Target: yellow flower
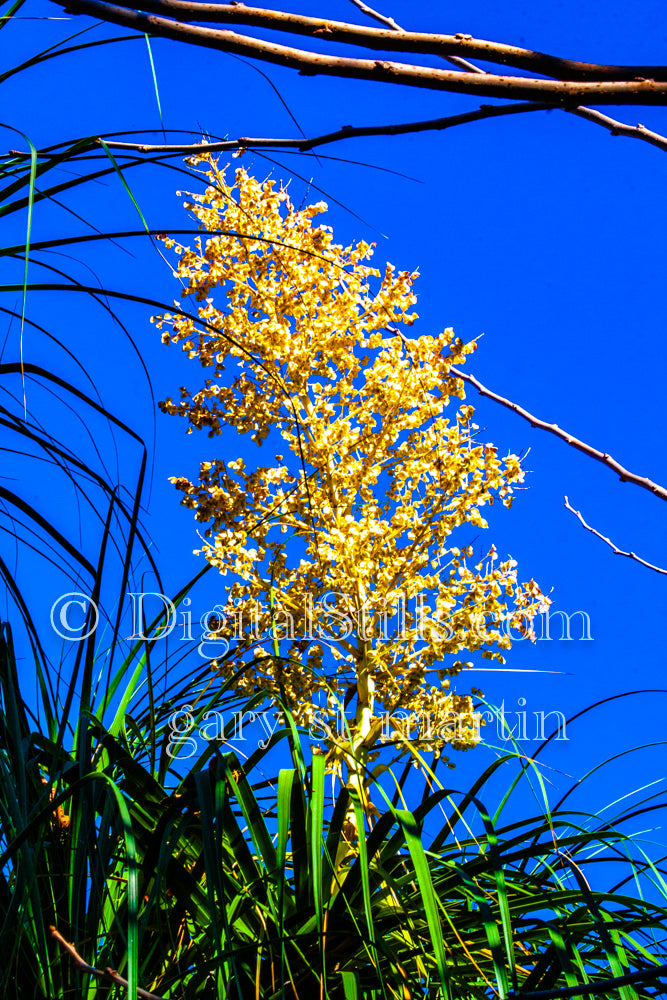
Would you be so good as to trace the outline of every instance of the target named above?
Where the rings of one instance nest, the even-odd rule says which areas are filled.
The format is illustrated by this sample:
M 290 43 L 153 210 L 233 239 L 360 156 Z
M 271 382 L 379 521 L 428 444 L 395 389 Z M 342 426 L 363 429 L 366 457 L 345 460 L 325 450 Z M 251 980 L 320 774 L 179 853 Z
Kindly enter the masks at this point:
M 252 654 L 257 637 L 275 637 L 260 663 L 233 681 L 240 692 L 258 688 L 286 697 L 299 721 L 309 722 L 316 704 L 331 719 L 338 709 L 327 695 L 356 688 L 357 710 L 352 729 L 352 748 L 370 748 L 381 736 L 380 715 L 406 709 L 425 740 L 467 747 L 479 740 L 471 699 L 451 692 L 446 678 L 459 672 L 458 652 L 480 650 L 502 662 L 510 624 L 528 631 L 532 617 L 545 600 L 536 584 L 520 585 L 514 561 L 498 562 L 495 547 L 473 571 L 465 562 L 473 553 L 464 528 L 487 528 L 481 509 L 499 498 L 509 506 L 513 488 L 525 476 L 515 455 L 500 460 L 494 447 L 477 442 L 472 406 L 448 407 L 465 399 L 464 384 L 449 371 L 475 349 L 447 331 L 409 339 L 400 328 L 414 324 L 414 273 L 369 265 L 375 247 L 364 242 L 344 247 L 335 243 L 330 229 L 315 222 L 327 207 L 322 203 L 295 210 L 284 187 L 257 180 L 239 168 L 231 185 L 213 159 L 206 156 L 207 191 L 189 196 L 187 205 L 205 232 L 191 247 L 175 246 L 184 299 L 193 298 L 199 320 L 174 313 L 157 318 L 165 342 L 177 343 L 204 368 L 205 382 L 160 405 L 165 412 L 185 416 L 191 428 L 206 428 L 212 437 L 231 427 L 260 444 L 268 438 L 281 449 L 274 465 L 252 467 L 250 458 L 202 463 L 198 481 L 171 480 L 206 528 L 202 554 L 213 565 L 238 577 L 229 587 L 229 634 L 243 622 L 236 658 L 219 665 L 230 676 Z M 456 531 L 465 538 L 454 548 L 449 539 Z M 280 638 L 275 638 L 276 608 L 280 610 Z

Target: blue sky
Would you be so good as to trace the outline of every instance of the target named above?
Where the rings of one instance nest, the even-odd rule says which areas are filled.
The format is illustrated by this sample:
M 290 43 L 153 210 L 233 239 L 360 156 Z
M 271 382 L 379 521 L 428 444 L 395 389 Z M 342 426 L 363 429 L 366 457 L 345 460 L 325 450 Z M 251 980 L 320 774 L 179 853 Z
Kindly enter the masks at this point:
M 319 157 L 246 153 L 242 163 L 254 173 L 292 180 L 294 200 L 325 198 L 338 240 L 375 239 L 377 263 L 420 270 L 417 332 L 434 333 L 450 325 L 462 339 L 482 338 L 469 368 L 483 383 L 660 483 L 667 482 L 667 451 L 664 440 L 665 307 L 665 153 L 558 111 L 479 122 L 440 133 L 353 140 L 323 148 Z M 564 509 L 564 495 L 603 536 L 667 568 L 664 503 L 470 390 L 485 437 L 505 452 L 526 452 L 529 477 L 511 512 L 494 509 L 488 539 L 518 560 L 522 579 L 534 577 L 562 611 L 590 615 L 592 641 L 559 640 L 517 644 L 507 659 L 510 673 L 471 673 L 458 679 L 460 692 L 472 683 L 510 711 L 575 713 L 596 700 L 639 688 L 663 688 L 666 578 L 614 554 Z M 306 135 L 325 133 L 346 124 L 373 124 L 449 115 L 478 106 L 468 97 L 300 75 L 264 64 L 258 69 L 227 55 L 155 39 L 152 49 L 164 127 L 220 136 L 295 136 L 295 125 L 262 73 L 268 75 Z M 106 406 L 154 445 L 152 490 L 146 520 L 169 591 L 197 570 L 195 524 L 166 480 L 169 475 L 194 476 L 200 459 L 235 454 L 237 442 L 186 435 L 182 423 L 155 414 L 145 376 L 129 342 L 99 307 L 73 296 L 33 296 L 28 313 L 64 340 L 93 379 Z M 662 3 L 579 2 L 384 4 L 381 9 L 407 28 L 476 35 L 587 61 L 634 63 L 664 61 L 667 26 Z M 147 43 L 141 39 L 52 61 L 4 82 L 3 122 L 24 132 L 37 147 L 86 134 L 161 129 Z M 617 701 L 585 717 L 548 754 L 549 765 L 577 777 L 591 764 L 632 746 L 666 739 L 665 694 Z M 169 302 L 179 293 L 169 268 L 147 241 L 136 239 L 120 248 L 94 245 L 59 262 L 87 283 L 92 269 L 106 286 Z M 121 313 L 143 357 L 158 400 L 196 379 L 180 352 L 162 347 L 145 307 L 127 307 Z M 189 225 L 175 191 L 195 184 L 173 171 L 140 167 L 126 175 L 149 226 L 162 230 Z M 3 32 L 14 62 L 91 23 L 37 0 L 20 11 L 27 18 Z M 141 228 L 134 205 L 116 176 L 63 200 L 101 228 Z M 91 433 L 103 451 L 110 444 L 105 427 L 86 428 L 35 390 L 28 403 L 43 418 L 55 419 L 83 454 L 91 450 Z M 615 764 L 614 794 L 662 776 L 666 753 L 661 746 Z M 33 240 L 85 232 L 83 223 L 57 206 L 36 207 Z M 30 330 L 24 334 L 24 356 L 85 384 L 63 352 Z M 666 108 L 607 108 L 611 116 L 667 134 Z M 290 10 L 364 22 L 352 4 L 334 0 L 326 4 L 289 3 Z M 49 488 L 28 466 L 12 468 L 26 499 L 37 502 Z M 76 534 L 81 526 L 65 486 L 48 495 L 59 506 L 62 530 Z M 45 571 L 35 601 L 45 614 L 59 585 L 56 575 Z M 20 241 L 26 221 L 14 214 L 4 225 L 4 243 Z M 4 359 L 19 357 L 18 327 L 8 329 Z M 209 577 L 204 602 L 216 603 L 216 582 Z M 129 470 L 137 455 L 125 448 L 119 462 Z M 24 143 L 5 130 L 3 149 Z M 102 26 L 88 38 L 126 33 Z M 466 757 L 459 773 L 480 767 Z M 610 797 L 600 782 L 600 803 Z

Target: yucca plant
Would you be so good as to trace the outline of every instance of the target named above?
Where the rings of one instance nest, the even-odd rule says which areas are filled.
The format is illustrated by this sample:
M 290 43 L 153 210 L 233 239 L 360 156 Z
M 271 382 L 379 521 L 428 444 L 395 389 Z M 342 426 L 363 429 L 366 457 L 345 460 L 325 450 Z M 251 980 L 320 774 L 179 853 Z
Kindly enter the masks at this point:
M 515 759 L 518 782 L 531 777 L 518 757 L 502 757 L 465 794 L 451 791 L 415 756 L 429 782 L 419 794 L 404 776 L 393 779 L 406 799 L 422 798 L 416 810 L 398 809 L 388 801 L 388 782 L 366 775 L 384 814 L 369 826 L 361 801 L 344 788 L 330 801 L 323 754 L 312 755 L 285 710 L 285 727 L 246 760 L 228 752 L 224 737 L 191 757 L 169 753 L 174 714 L 193 701 L 192 733 L 210 711 L 260 710 L 260 695 L 244 705 L 218 680 L 205 662 L 192 669 L 173 661 L 161 662 L 150 640 L 128 644 L 114 615 L 106 643 L 91 633 L 72 664 L 48 657 L 49 643 L 5 562 L 5 579 L 14 600 L 23 651 L 32 649 L 32 661 L 18 666 L 10 629 L 5 625 L 0 644 L 0 898 L 3 996 L 22 998 L 107 995 L 110 987 L 162 997 L 449 997 L 504 996 L 642 973 L 645 984 L 623 986 L 626 998 L 657 996 L 653 978 L 664 949 L 665 908 L 620 887 L 610 894 L 581 875 L 607 858 L 626 865 L 616 881 L 662 886 L 661 875 L 622 831 L 623 817 L 603 826 L 594 817 L 557 810 L 506 824 L 485 807 L 491 781 L 508 759 Z M 141 555 L 144 545 L 138 522 L 140 485 L 125 501 L 70 450 L 21 417 L 19 400 L 2 418 L 17 436 L 83 474 L 76 480 L 83 500 L 95 485 L 109 498 L 99 552 L 78 551 L 18 495 L 4 494 L 51 541 L 50 558 L 61 550 L 87 574 L 90 593 L 102 594 L 115 511 Z M 129 576 L 133 552 L 117 533 L 121 589 Z M 361 835 L 352 851 L 344 824 L 352 809 Z M 99 405 L 75 392 L 80 407 Z M 157 635 L 164 619 L 157 617 L 148 634 Z
M 121 605 L 131 575 L 146 565 L 160 579 L 140 518 L 147 459 L 142 439 L 88 391 L 32 362 L 22 349 L 0 367 L 4 396 L 0 419 L 10 451 L 28 466 L 42 490 L 33 503 L 14 485 L 0 485 L 12 545 L 37 550 L 41 560 L 22 564 L 69 578 L 101 607 L 106 625 L 65 655 L 35 607 L 35 589 L 6 557 L 0 567 L 10 600 L 0 642 L 0 993 L 16 1000 L 110 996 L 247 1000 L 258 998 L 452 998 L 595 996 L 633 1000 L 660 996 L 665 956 L 665 894 L 661 864 L 648 861 L 638 840 L 625 831 L 632 816 L 657 810 L 660 801 L 649 800 L 606 823 L 560 804 L 549 811 L 537 773 L 517 754 L 501 755 L 470 787 L 458 793 L 418 756 L 404 772 L 372 772 L 362 759 L 355 762 L 381 813 L 373 820 L 354 787 L 329 789 L 324 755 L 312 753 L 284 703 L 282 729 L 247 758 L 229 751 L 230 732 L 203 744 L 192 757 L 172 753 L 172 716 L 192 702 L 193 733 L 209 712 L 260 711 L 262 694 L 241 701 L 238 664 L 213 685 L 209 663 L 190 664 L 156 653 L 162 617 L 151 623 L 149 640 L 125 641 Z M 142 302 L 161 312 L 170 304 L 83 282 L 45 253 L 126 236 L 152 236 L 142 214 L 136 231 L 63 234 L 38 242 L 32 237 L 35 212 L 105 176 L 116 177 L 132 200 L 128 171 L 161 158 L 116 154 L 102 141 L 79 136 L 39 151 L 23 136 L 23 148 L 1 157 L 2 216 L 22 220 L 23 233 L 0 250 L 8 269 L 2 310 L 22 331 L 41 328 L 31 306 L 36 295 L 92 296 L 117 319 L 116 302 Z M 32 390 L 39 382 L 90 426 L 96 418 L 112 429 L 114 446 L 137 448 L 133 463 L 116 476 L 83 456 L 80 441 L 63 440 L 52 420 L 39 421 L 31 414 Z M 68 479 L 77 502 L 94 512 L 96 531 L 67 534 L 57 517 L 57 489 L 44 486 L 44 464 Z M 3 67 L 0 81 L 91 43 L 76 35 L 14 67 Z M 542 805 L 533 815 L 503 818 L 513 789 L 531 783 Z M 498 807 L 494 781 L 512 764 L 516 768 Z M 5 27 L 23 4 L 3 5 Z M 174 599 L 177 605 L 196 582 L 188 581 Z M 613 879 L 601 878 L 602 861 L 610 863 Z M 243 669 L 268 666 L 249 659 Z M 356 836 L 346 827 L 353 815 Z
M 200 776 L 189 814 L 195 816 L 203 881 L 218 912 L 216 950 L 207 949 L 210 996 L 275 997 L 502 997 L 598 982 L 594 996 L 614 996 L 619 987 L 604 982 L 629 973 L 636 986 L 625 986 L 627 998 L 655 996 L 656 966 L 664 956 L 666 908 L 622 892 L 589 887 L 585 871 L 601 861 L 623 859 L 630 840 L 612 824 L 601 826 L 595 817 L 555 809 L 506 825 L 483 806 L 487 782 L 512 756 L 494 762 L 467 795 L 442 787 L 426 793 L 420 806 L 412 811 L 390 805 L 342 866 L 337 864 L 349 802 L 346 788 L 326 807 L 324 759 L 317 754 L 304 775 L 298 750 L 291 768 L 281 770 L 276 789 L 260 794 L 251 787 L 247 771 L 231 756 L 220 760 L 215 784 Z M 662 879 L 651 863 L 627 859 L 623 877 Z M 427 837 L 423 835 L 443 807 L 445 814 Z M 360 829 L 364 819 L 360 802 L 355 802 Z
M 2 636 L 2 881 L 3 939 L 12 946 L 5 954 L 3 996 L 105 996 L 113 983 L 160 997 L 449 997 L 453 998 L 580 995 L 633 998 L 659 996 L 658 977 L 664 974 L 666 912 L 663 876 L 622 828 L 631 817 L 661 807 L 653 797 L 602 824 L 596 816 L 560 806 L 507 823 L 503 819 L 504 801 L 493 814 L 483 805 L 498 769 L 514 763 L 513 785 L 531 780 L 525 762 L 513 752 L 497 759 L 463 794 L 443 785 L 431 770 L 417 809 L 395 808 L 386 796 L 386 810 L 339 862 L 350 793 L 345 788 L 330 802 L 323 755 L 304 756 L 302 739 L 290 723 L 244 761 L 219 742 L 198 753 L 179 782 L 169 768 L 151 765 L 149 748 L 140 737 L 143 720 L 128 715 L 116 736 L 89 713 L 84 716 L 92 756 L 87 762 L 35 732 L 21 696 L 10 633 Z M 272 778 L 276 750 L 286 742 L 292 763 Z M 616 885 L 606 885 L 598 872 L 604 861 L 612 868 Z M 365 827 L 362 805 L 356 800 L 359 830 Z M 653 885 L 653 900 L 639 894 Z M 156 731 L 168 734 L 163 719 Z

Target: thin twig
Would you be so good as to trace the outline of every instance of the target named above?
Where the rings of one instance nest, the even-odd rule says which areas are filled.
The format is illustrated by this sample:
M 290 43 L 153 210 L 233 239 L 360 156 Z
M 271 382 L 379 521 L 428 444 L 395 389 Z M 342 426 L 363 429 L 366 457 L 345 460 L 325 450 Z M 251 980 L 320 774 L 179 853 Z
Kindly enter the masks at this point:
M 201 143 L 181 146 L 151 145 L 105 141 L 108 147 L 144 152 L 176 152 L 181 153 L 211 152 L 235 149 L 248 149 L 262 146 L 298 149 L 303 152 L 319 146 L 351 138 L 386 135 L 400 135 L 432 130 L 444 130 L 463 124 L 506 115 L 555 110 L 549 105 L 525 102 L 511 105 L 499 106 L 483 105 L 475 111 L 429 120 L 380 126 L 345 126 L 336 131 L 306 140 L 292 139 L 242 138 L 214 143 Z M 667 152 L 667 138 L 640 125 L 630 126 L 592 109 L 580 107 L 568 109 L 568 113 L 579 116 L 606 129 L 614 136 L 622 136 L 642 140 Z M 21 155 L 29 156 L 27 152 Z
M 111 968 L 99 969 L 88 964 L 79 954 L 73 945 L 66 940 L 53 925 L 50 930 L 51 935 L 72 958 L 79 971 L 87 973 L 99 979 L 111 981 L 120 986 L 127 988 L 130 984 L 120 974 Z M 157 995 L 137 987 L 137 995 L 147 1000 L 164 1000 Z
M 381 60 L 331 56 L 258 39 L 227 30 L 207 28 L 129 9 L 96 0 L 65 0 L 65 9 L 129 27 L 141 32 L 251 57 L 296 69 L 306 75 L 325 75 L 382 82 L 448 92 L 470 93 L 477 96 L 547 102 L 556 106 L 570 107 L 588 103 L 607 104 L 667 105 L 667 67 L 589 67 L 583 75 L 585 79 L 545 79 L 462 72 Z M 179 0 L 161 0 L 159 9 L 172 9 Z M 322 22 L 326 39 L 330 36 L 329 22 Z M 385 39 L 398 37 L 399 33 L 386 30 Z M 639 69 L 654 74 L 650 77 L 635 74 Z M 243 5 L 237 5 L 231 11 L 247 11 Z M 197 11 L 214 5 L 196 4 Z M 144 6 L 156 6 L 144 0 Z M 204 19 L 198 12 L 193 17 Z
M 474 111 L 440 118 L 421 121 L 373 126 L 345 126 L 335 131 L 308 139 L 296 138 L 269 138 L 245 137 L 213 143 L 199 143 L 187 145 L 154 145 L 119 142 L 105 140 L 105 145 L 112 149 L 122 149 L 140 152 L 193 153 L 268 147 L 273 148 L 292 148 L 301 151 L 308 151 L 316 147 L 349 138 L 408 134 L 431 130 L 442 130 L 484 119 L 551 109 L 549 105 L 526 102 L 500 106 L 483 105 Z
M 365 14 L 371 18 L 376 20 L 392 30 L 397 31 L 401 31 L 401 28 L 394 19 L 378 12 L 364 3 L 360 0 L 350 0 L 350 2 Z
M 567 496 L 565 496 L 565 507 L 573 513 L 578 519 L 584 528 L 606 543 L 612 549 L 615 554 L 621 555 L 627 557 L 660 574 L 667 575 L 667 570 L 650 563 L 635 554 L 634 552 L 621 550 L 613 543 L 609 537 L 603 535 L 585 521 L 581 513 L 573 508 L 570 504 Z
M 593 109 L 582 107 L 569 109 L 569 113 L 583 118 L 589 121 L 600 125 L 608 130 L 612 136 L 624 136 L 643 140 L 663 150 L 667 150 L 667 138 L 646 128 L 641 124 L 633 126 L 617 121 Z
M 360 0 L 350 0 L 351 3 L 368 16 L 378 21 L 395 32 L 404 32 L 404 29 L 392 18 L 382 14 L 367 5 Z M 477 67 L 472 63 L 467 60 L 454 55 L 442 55 L 441 57 L 450 63 L 460 68 L 471 72 L 480 73 L 485 73 L 486 71 Z
M 456 56 L 445 56 L 444 58 L 450 63 L 466 71 L 479 74 L 484 74 L 488 72 L 480 68 L 471 62 L 463 58 Z
M 474 386 L 481 395 L 487 397 L 504 406 L 528 421 L 532 427 L 546 431 L 558 437 L 569 445 L 610 468 L 617 473 L 621 481 L 631 483 L 649 491 L 661 499 L 667 501 L 667 489 L 647 478 L 634 473 L 625 468 L 606 452 L 602 452 L 572 435 L 555 424 L 542 420 L 512 401 L 490 390 L 469 373 L 465 373 L 453 367 L 450 370 L 453 375 Z
M 320 146 L 351 138 L 387 135 L 400 135 L 432 130 L 445 130 L 459 125 L 489 118 L 539 111 L 550 111 L 555 110 L 549 105 L 526 102 L 500 106 L 483 105 L 477 110 L 457 115 L 420 121 L 374 126 L 345 126 L 338 130 L 308 139 L 294 138 L 244 137 L 216 142 L 204 142 L 180 144 L 154 144 L 118 141 L 105 139 L 105 145 L 111 149 L 125 150 L 137 153 L 155 153 L 169 155 L 190 155 L 257 148 L 270 148 L 293 149 L 304 152 Z M 599 112 L 585 108 L 576 108 L 568 111 L 603 127 L 612 134 L 643 140 L 667 152 L 667 137 L 646 129 L 643 125 L 629 126 Z M 0 158 L 30 158 L 30 151 L 10 149 L 5 154 L 0 154 Z M 90 146 L 81 148 L 80 153 L 84 153 L 100 145 L 100 137 L 91 141 Z M 59 157 L 61 153 L 37 151 L 38 157 Z

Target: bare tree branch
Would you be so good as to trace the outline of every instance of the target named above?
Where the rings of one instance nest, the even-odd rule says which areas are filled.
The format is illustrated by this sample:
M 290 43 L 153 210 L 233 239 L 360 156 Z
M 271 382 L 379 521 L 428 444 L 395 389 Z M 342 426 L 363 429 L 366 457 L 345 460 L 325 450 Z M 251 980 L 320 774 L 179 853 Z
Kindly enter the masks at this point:
M 385 16 L 367 5 L 360 0 L 350 0 L 355 6 L 368 16 L 382 23 L 395 32 L 403 32 L 404 30 L 393 18 Z M 487 72 L 467 60 L 457 56 L 447 55 L 442 57 L 452 64 L 471 72 L 482 73 Z
M 243 137 L 216 142 L 154 144 L 112 140 L 101 137 L 92 140 L 89 146 L 81 147 L 80 153 L 87 153 L 104 139 L 105 145 L 111 149 L 131 151 L 135 153 L 151 153 L 195 155 L 199 153 L 229 151 L 257 148 L 278 148 L 308 151 L 319 146 L 357 137 L 410 134 L 431 130 L 443 130 L 463 124 L 485 119 L 535 111 L 550 111 L 555 110 L 549 105 L 526 102 L 509 105 L 497 106 L 483 105 L 475 111 L 429 120 L 373 126 L 344 126 L 338 130 L 308 139 L 298 138 Z M 647 142 L 667 152 L 667 137 L 646 129 L 643 125 L 629 126 L 597 111 L 585 108 L 575 108 L 568 112 L 586 119 L 605 128 L 613 135 L 625 136 Z M 13 157 L 30 158 L 31 152 L 11 149 L 0 155 L 0 158 Z M 61 153 L 44 150 L 37 153 L 38 157 L 58 157 Z
M 100 979 L 112 982 L 125 988 L 129 985 L 127 980 L 114 970 L 110 968 L 100 969 L 90 965 L 81 957 L 73 945 L 62 936 L 55 927 L 51 925 L 50 930 L 51 935 L 70 956 L 79 970 Z M 162 998 L 137 986 L 137 995 L 145 1000 L 162 1000 Z
M 434 51 L 448 61 L 473 74 L 489 77 L 488 73 L 467 60 L 444 52 L 448 45 L 465 46 L 470 53 L 472 45 L 482 46 L 477 55 L 522 68 L 538 69 L 549 76 L 549 70 L 569 73 L 570 79 L 585 76 L 590 79 L 602 73 L 610 80 L 616 73 L 626 78 L 632 73 L 659 79 L 667 73 L 667 68 L 652 66 L 598 66 L 565 60 L 524 49 L 471 39 L 468 35 L 445 36 L 405 31 L 394 19 L 383 14 L 359 0 L 349 0 L 362 12 L 386 26 L 389 32 L 356 25 L 249 7 L 242 4 L 193 4 L 187 0 L 147 0 L 142 9 L 170 14 L 176 21 L 184 19 L 226 21 L 234 21 L 309 35 L 322 35 L 361 45 L 395 46 L 404 50 L 410 43 L 421 44 L 424 52 Z M 550 101 L 541 106 L 518 105 L 508 109 L 493 109 L 482 106 L 477 112 L 422 122 L 395 125 L 353 128 L 349 127 L 301 143 L 286 139 L 241 138 L 210 147 L 207 151 L 272 146 L 307 151 L 319 145 L 350 137 L 415 132 L 430 129 L 442 129 L 483 118 L 532 110 L 549 110 L 554 106 Z M 566 107 L 567 111 L 604 127 L 612 134 L 640 139 L 667 151 L 667 138 L 640 125 L 633 126 L 620 122 L 590 108 Z M 145 152 L 199 152 L 194 144 L 179 146 L 135 144 L 114 144 L 115 148 L 125 148 Z M 84 0 L 68 0 L 75 6 Z M 545 64 L 535 65 L 535 58 Z
M 556 425 L 542 420 L 515 403 L 490 390 L 470 374 L 453 367 L 450 370 L 453 375 L 474 386 L 481 395 L 487 397 L 504 406 L 528 421 L 532 427 L 546 431 L 558 437 L 569 445 L 610 468 L 617 473 L 622 482 L 628 482 L 646 489 L 661 499 L 667 501 L 667 489 L 645 477 L 633 473 L 621 465 L 607 453 L 603 453 L 565 431 Z
M 650 563 L 635 554 L 634 552 L 621 550 L 613 543 L 609 537 L 603 535 L 585 521 L 581 513 L 573 508 L 570 504 L 567 496 L 564 496 L 565 507 L 576 516 L 584 528 L 606 543 L 613 550 L 614 554 L 625 556 L 660 574 L 667 575 L 667 570 Z
M 234 53 L 293 68 L 306 75 L 329 75 L 339 77 L 370 80 L 442 91 L 465 93 L 483 97 L 508 98 L 547 103 L 562 107 L 584 104 L 630 104 L 667 105 L 667 69 L 659 67 L 606 67 L 581 64 L 577 79 L 553 80 L 462 72 L 381 60 L 340 57 L 312 52 L 249 37 L 232 31 L 200 27 L 94 0 L 64 0 L 66 10 L 85 14 L 150 34 Z M 301 24 L 304 18 L 279 12 L 263 12 L 259 15 L 242 5 L 234 6 L 196 4 L 196 18 L 202 20 L 207 10 L 224 11 L 224 18 L 262 24 L 279 21 L 298 33 L 314 34 L 311 25 L 306 33 Z M 184 0 L 142 0 L 145 6 L 172 11 Z M 388 39 L 404 38 L 408 34 L 346 25 L 355 32 L 382 32 L 385 47 Z M 323 24 L 319 30 L 328 40 L 335 31 L 328 22 L 305 19 Z M 468 49 L 469 54 L 480 56 L 481 52 Z M 652 78 L 643 77 L 643 72 L 652 72 Z M 439 40 L 450 36 L 432 36 Z
M 463 124 L 485 119 L 542 110 L 549 110 L 549 106 L 527 102 L 501 106 L 483 105 L 477 110 L 447 117 L 422 121 L 374 126 L 344 126 L 339 130 L 309 139 L 297 138 L 262 138 L 242 137 L 238 139 L 211 143 L 199 143 L 187 145 L 156 145 L 129 143 L 105 140 L 105 145 L 112 149 L 122 149 L 140 152 L 153 152 L 194 153 L 206 151 L 210 152 L 267 147 L 278 148 L 292 148 L 301 151 L 308 151 L 319 146 L 354 137 L 409 134 L 430 130 L 443 130 Z
M 235 23 L 377 50 L 475 58 L 567 81 L 636 81 L 638 77 L 657 82 L 667 82 L 667 66 L 641 65 L 627 66 L 592 64 L 557 57 L 511 45 L 476 39 L 469 35 L 460 33 L 454 35 L 404 31 L 394 21 L 363 5 L 356 4 L 366 13 L 387 24 L 388 28 L 377 28 L 249 6 L 242 3 L 230 4 L 201 3 L 190 0 L 142 0 L 141 10 L 168 17 L 177 22 Z M 88 0 L 55 0 L 71 12 L 88 12 Z M 110 20 L 103 13 L 105 4 L 99 2 L 95 8 L 104 20 Z M 139 13 L 132 8 L 125 8 L 128 13 Z M 121 10 L 108 4 L 109 10 Z
M 360 0 L 350 0 L 351 3 L 368 16 L 394 31 L 402 31 L 402 29 L 393 18 L 389 17 L 378 12 L 364 3 Z
M 602 126 L 610 131 L 612 136 L 624 136 L 643 140 L 663 150 L 667 150 L 667 138 L 646 128 L 641 124 L 631 126 L 617 121 L 595 110 L 583 107 L 568 109 L 570 113 Z
M 569 113 L 577 115 L 608 129 L 613 136 L 622 135 L 629 137 L 642 139 L 662 149 L 667 151 L 667 138 L 646 129 L 643 125 L 631 126 L 619 122 L 593 109 L 581 108 L 566 109 Z M 360 0 L 349 0 L 356 6 L 370 16 L 374 17 L 395 31 L 403 30 L 392 18 L 388 18 L 368 7 Z M 472 72 L 483 73 L 488 72 L 465 59 L 447 55 L 446 59 L 451 63 Z
M 525 102 L 510 105 L 496 106 L 483 105 L 477 110 L 456 115 L 422 121 L 374 126 L 344 126 L 339 130 L 309 139 L 259 138 L 247 137 L 215 143 L 201 143 L 181 145 L 153 145 L 105 141 L 107 147 L 141 152 L 167 152 L 193 154 L 199 152 L 209 152 L 266 147 L 281 148 L 292 148 L 302 151 L 308 151 L 319 146 L 355 137 L 408 134 L 431 130 L 444 130 L 460 125 L 490 118 L 536 111 L 550 111 L 555 110 L 549 105 Z M 623 136 L 645 141 L 667 152 L 667 137 L 646 129 L 643 125 L 631 126 L 591 109 L 580 107 L 568 112 L 604 127 L 614 136 Z

